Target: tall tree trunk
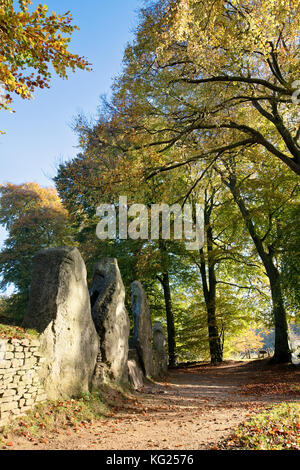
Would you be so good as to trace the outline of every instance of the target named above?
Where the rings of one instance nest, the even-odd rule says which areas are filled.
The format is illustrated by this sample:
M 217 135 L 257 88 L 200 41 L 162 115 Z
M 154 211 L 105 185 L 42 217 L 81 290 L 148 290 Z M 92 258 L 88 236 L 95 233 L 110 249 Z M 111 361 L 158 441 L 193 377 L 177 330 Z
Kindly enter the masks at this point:
M 213 206 L 213 194 L 210 201 L 211 202 L 206 201 L 204 211 L 204 220 L 206 232 L 207 258 L 207 267 L 203 247 L 200 251 L 200 255 L 201 259 L 200 264 L 200 270 L 202 281 L 203 292 L 207 311 L 207 319 L 209 342 L 210 355 L 212 365 L 223 361 L 223 353 L 216 315 L 216 286 L 217 284 L 215 270 L 215 263 L 213 257 L 213 232 L 210 223 L 210 218 Z
M 171 295 L 169 277 L 169 273 L 162 273 L 161 283 L 163 288 L 165 304 L 166 312 L 167 323 L 168 343 L 169 363 L 169 367 L 173 367 L 176 366 L 177 359 L 176 350 L 176 343 L 175 330 L 174 317 L 173 313 Z
M 270 284 L 273 307 L 273 318 L 275 330 L 275 342 L 274 355 L 271 361 L 275 363 L 286 363 L 291 361 L 291 353 L 289 345 L 288 330 L 288 326 L 281 288 L 280 273 L 272 261 L 268 270 L 266 268 Z
M 271 362 L 278 363 L 285 363 L 291 361 L 291 353 L 289 345 L 287 318 L 283 300 L 280 278 L 280 274 L 274 262 L 272 251 L 271 249 L 266 249 L 262 240 L 256 231 L 254 223 L 237 186 L 235 176 L 231 175 L 229 181 L 225 183 L 229 188 L 239 208 L 248 230 L 264 266 L 269 280 L 270 285 L 273 309 L 273 316 L 275 331 L 275 340 L 274 355 Z
M 169 273 L 168 268 L 168 252 L 164 241 L 161 238 L 159 241 L 159 245 L 161 257 L 162 275 L 157 277 L 161 284 L 163 289 L 165 303 L 166 317 L 167 321 L 168 345 L 169 367 L 175 367 L 177 362 L 176 343 L 176 334 L 172 304 Z

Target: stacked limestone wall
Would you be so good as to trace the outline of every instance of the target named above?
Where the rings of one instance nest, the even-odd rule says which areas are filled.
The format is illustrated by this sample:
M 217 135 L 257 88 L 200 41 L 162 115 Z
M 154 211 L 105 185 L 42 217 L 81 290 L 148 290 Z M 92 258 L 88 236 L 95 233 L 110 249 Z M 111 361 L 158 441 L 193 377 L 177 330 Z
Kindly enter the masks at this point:
M 23 414 L 34 407 L 36 403 L 48 399 L 40 382 L 39 376 L 39 372 L 45 359 L 42 356 L 39 351 L 39 341 L 36 339 L 0 339 L 0 426 L 7 424 L 11 419 Z

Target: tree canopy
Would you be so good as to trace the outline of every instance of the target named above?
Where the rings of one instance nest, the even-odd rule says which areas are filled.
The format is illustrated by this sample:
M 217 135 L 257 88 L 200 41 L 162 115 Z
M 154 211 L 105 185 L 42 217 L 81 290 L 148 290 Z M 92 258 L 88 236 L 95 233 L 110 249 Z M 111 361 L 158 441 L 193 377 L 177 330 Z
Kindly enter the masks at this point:
M 147 137 L 147 145 L 162 152 L 175 145 L 184 147 L 176 160 L 165 158 L 162 165 L 155 169 L 162 171 L 207 157 L 213 158 L 229 150 L 237 150 L 249 146 L 262 149 L 261 155 L 263 159 L 278 158 L 296 173 L 300 174 L 299 124 L 298 119 L 299 103 L 292 99 L 299 74 L 299 2 L 281 1 L 275 3 L 269 0 L 261 1 L 213 1 L 201 2 L 190 0 L 175 1 L 162 0 L 143 10 L 134 43 L 127 48 L 124 61 L 125 71 L 115 84 L 114 108 L 122 123 L 128 139 L 134 139 L 133 147 L 139 145 L 138 140 Z M 187 142 L 193 143 L 196 135 L 197 146 L 187 155 L 184 149 Z
M 2 87 L 0 91 L 0 109 L 9 109 L 13 99 L 12 94 L 14 93 L 25 99 L 30 99 L 35 89 L 49 87 L 52 71 L 62 78 L 66 78 L 68 67 L 75 72 L 75 68 L 84 69 L 88 68 L 88 62 L 83 58 L 69 51 L 69 45 L 72 33 L 79 28 L 72 24 L 72 17 L 69 11 L 62 15 L 54 13 L 48 14 L 48 6 L 39 4 L 36 9 L 29 7 L 34 3 L 30 0 L 0 0 L 0 83 Z

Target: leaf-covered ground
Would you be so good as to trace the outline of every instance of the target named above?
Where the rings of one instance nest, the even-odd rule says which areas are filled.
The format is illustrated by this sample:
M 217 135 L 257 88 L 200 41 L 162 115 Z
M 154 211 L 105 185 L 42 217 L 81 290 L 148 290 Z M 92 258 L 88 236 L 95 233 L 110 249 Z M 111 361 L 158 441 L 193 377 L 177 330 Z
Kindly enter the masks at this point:
M 0 339 L 24 339 L 38 336 L 37 332 L 33 330 L 23 329 L 22 327 L 0 323 Z
M 99 394 L 92 394 L 87 394 L 78 399 L 74 399 L 63 401 L 55 401 L 38 404 L 35 409 L 3 428 L 0 434 L 0 447 L 4 448 L 14 447 L 14 443 L 11 437 L 15 439 L 24 438 L 30 443 L 49 444 L 48 436 L 54 436 L 71 429 L 76 432 L 81 428 L 85 428 L 89 426 L 96 420 L 102 418 L 110 413 L 108 404 L 105 399 L 104 394 L 100 397 Z
M 283 403 L 267 408 L 264 412 L 260 413 L 239 427 L 230 440 L 226 445 L 229 447 L 253 450 L 300 450 L 300 402 L 295 403 Z
M 44 405 L 6 429 L 2 435 L 2 449 L 89 449 L 110 450 L 153 449 L 158 450 L 179 449 L 237 449 L 260 448 L 257 434 L 273 436 L 268 445 L 272 448 L 278 446 L 285 449 L 297 448 L 298 442 L 295 437 L 298 426 L 297 416 L 300 399 L 300 370 L 282 366 L 268 366 L 266 361 L 255 361 L 247 363 L 228 362 L 218 366 L 211 366 L 207 364 L 196 364 L 189 367 L 172 370 L 163 382 L 149 383 L 140 391 L 133 394 L 116 391 L 107 391 L 105 396 L 87 396 L 79 400 Z M 275 404 L 284 407 L 271 409 Z M 270 415 L 259 415 L 267 410 Z M 271 427 L 267 429 L 268 421 Z

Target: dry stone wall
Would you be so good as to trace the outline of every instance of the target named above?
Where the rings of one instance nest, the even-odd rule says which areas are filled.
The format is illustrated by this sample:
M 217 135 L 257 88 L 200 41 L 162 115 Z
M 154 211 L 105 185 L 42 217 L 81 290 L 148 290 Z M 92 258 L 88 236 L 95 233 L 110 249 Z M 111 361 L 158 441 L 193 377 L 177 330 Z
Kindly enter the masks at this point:
M 39 374 L 40 370 L 45 359 L 41 354 L 39 350 L 39 341 L 36 339 L 28 340 L 30 339 L 2 339 L 0 342 L 0 426 L 7 424 L 14 418 L 25 413 L 34 407 L 39 402 L 46 400 L 47 396 L 41 384 Z

